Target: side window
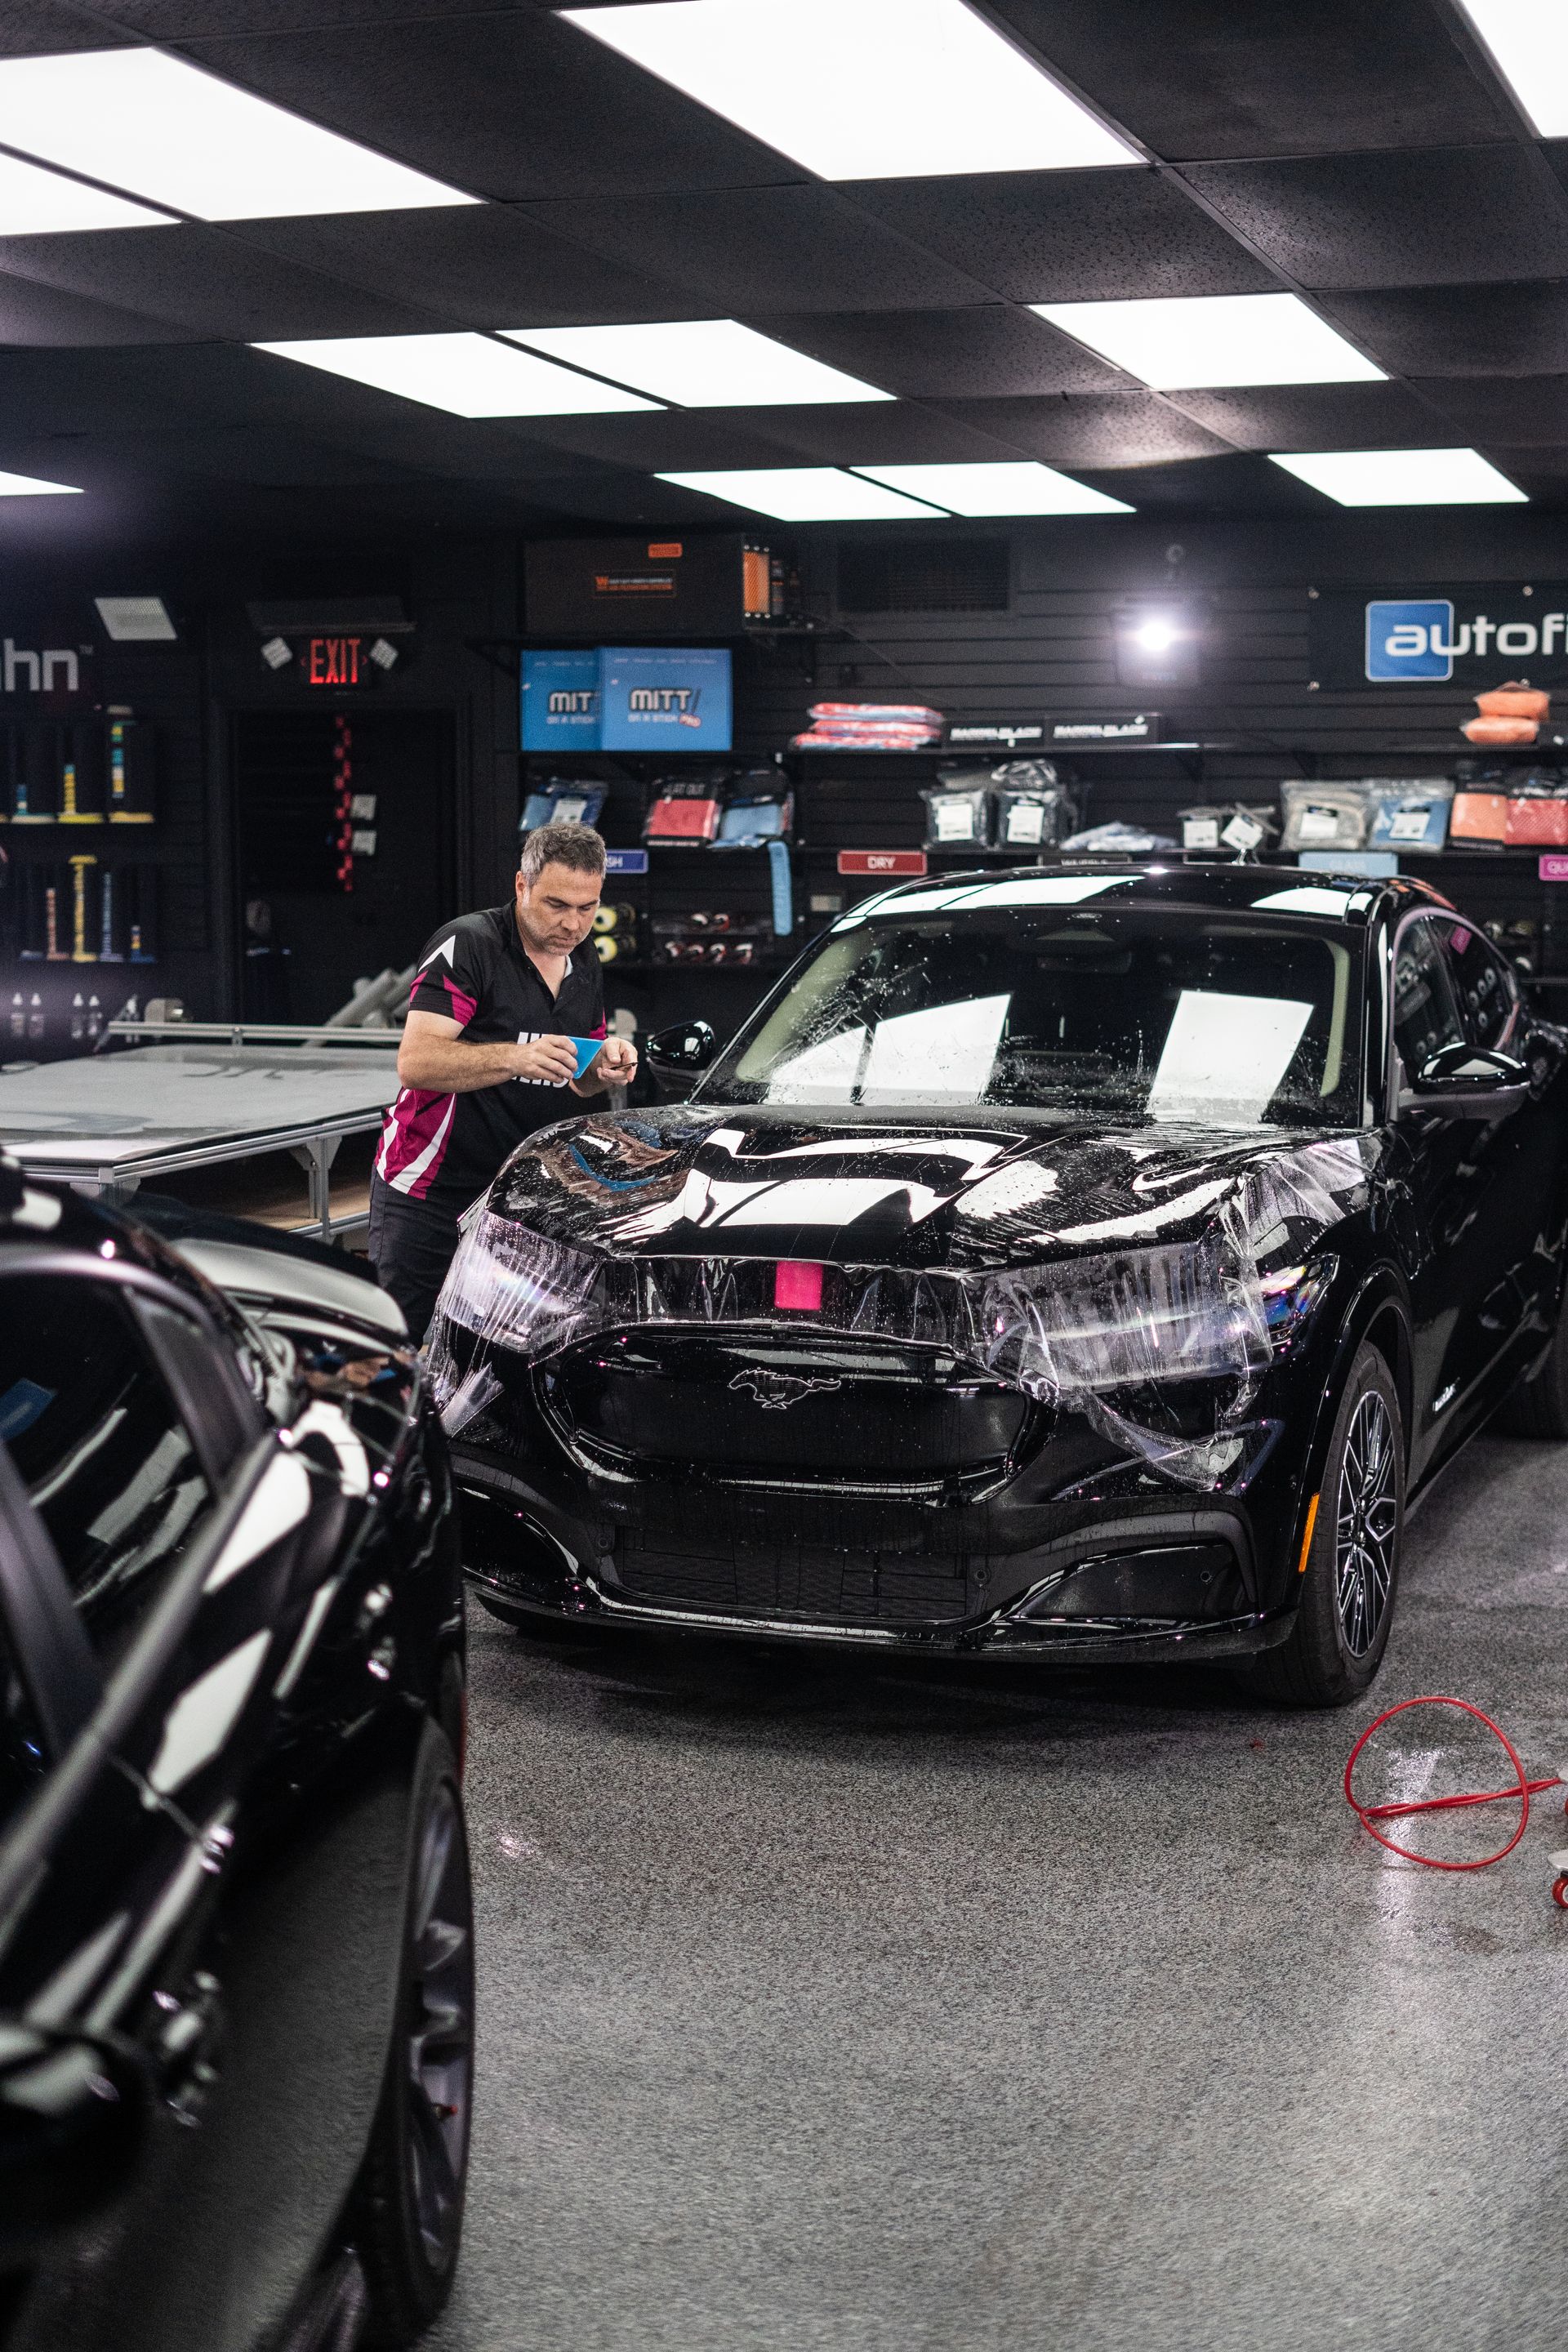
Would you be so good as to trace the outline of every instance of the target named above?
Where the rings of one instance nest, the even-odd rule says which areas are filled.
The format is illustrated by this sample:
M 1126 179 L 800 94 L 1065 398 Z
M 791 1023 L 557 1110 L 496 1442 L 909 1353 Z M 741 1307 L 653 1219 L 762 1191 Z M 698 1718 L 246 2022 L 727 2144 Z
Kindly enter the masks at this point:
M 89 1276 L 19 1276 L 0 1280 L 0 1433 L 55 1546 L 94 1648 L 110 1660 L 119 1654 L 213 1509 L 213 1496 L 177 1408 L 141 1338 L 122 1292 Z
M 1447 922 L 1440 927 L 1446 961 L 1468 1043 L 1482 1047 L 1497 1047 L 1506 1034 L 1517 1002 L 1512 975 L 1487 940 L 1468 926 Z
M 1396 952 L 1394 973 L 1394 1041 L 1407 1076 L 1413 1080 L 1427 1060 L 1442 1047 L 1465 1042 L 1443 955 L 1429 920 L 1417 920 L 1405 929 Z

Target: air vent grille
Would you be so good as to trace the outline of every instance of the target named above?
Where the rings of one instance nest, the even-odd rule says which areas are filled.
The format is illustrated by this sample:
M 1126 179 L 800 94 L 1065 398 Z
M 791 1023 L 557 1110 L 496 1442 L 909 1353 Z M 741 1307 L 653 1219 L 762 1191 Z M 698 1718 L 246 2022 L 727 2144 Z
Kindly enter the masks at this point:
M 838 554 L 838 607 L 845 613 L 948 612 L 1005 612 L 1009 606 L 1009 543 L 1003 538 L 901 537 L 864 542 L 841 542 Z

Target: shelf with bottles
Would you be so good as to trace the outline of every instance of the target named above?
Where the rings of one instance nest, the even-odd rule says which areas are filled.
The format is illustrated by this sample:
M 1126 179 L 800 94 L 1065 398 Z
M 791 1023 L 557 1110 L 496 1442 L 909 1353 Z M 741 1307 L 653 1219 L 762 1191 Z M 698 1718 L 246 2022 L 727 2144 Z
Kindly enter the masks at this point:
M 148 866 L 105 865 L 92 853 L 83 851 L 51 862 L 30 861 L 12 867 L 8 890 L 0 904 L 0 960 L 19 964 L 151 964 L 157 960 L 157 869 Z
M 127 708 L 114 705 L 105 711 L 59 719 L 0 719 L 0 824 L 9 843 L 17 845 L 36 831 L 54 835 L 59 828 L 146 827 L 155 823 L 153 731 Z

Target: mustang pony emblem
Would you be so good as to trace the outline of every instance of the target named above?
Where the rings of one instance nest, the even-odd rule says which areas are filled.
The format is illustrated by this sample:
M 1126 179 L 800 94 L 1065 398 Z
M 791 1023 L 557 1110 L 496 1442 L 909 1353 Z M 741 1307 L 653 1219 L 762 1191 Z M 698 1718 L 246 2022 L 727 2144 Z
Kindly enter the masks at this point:
M 736 1374 L 728 1384 L 731 1391 L 751 1391 L 765 1410 L 784 1410 L 813 1393 L 837 1390 L 842 1385 L 838 1379 L 805 1379 L 773 1371 L 753 1370 Z

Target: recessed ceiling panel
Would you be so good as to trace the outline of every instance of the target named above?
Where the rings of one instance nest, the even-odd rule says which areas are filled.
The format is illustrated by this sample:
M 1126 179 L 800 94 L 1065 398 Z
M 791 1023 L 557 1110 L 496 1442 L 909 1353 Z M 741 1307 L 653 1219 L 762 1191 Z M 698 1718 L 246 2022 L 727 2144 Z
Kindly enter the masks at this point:
M 910 495 L 926 498 L 965 518 L 1074 514 L 1125 514 L 1133 510 L 1127 501 L 1085 485 L 1058 471 L 1033 461 L 971 464 L 918 464 L 867 470 L 870 478 Z
M 1251 158 L 1508 139 L 1515 128 L 1499 92 L 1472 70 L 1426 0 L 1160 0 L 1156 8 L 1147 0 L 990 0 L 991 12 L 1014 28 L 1156 152 L 1169 159 Z
M 1342 505 L 1357 507 L 1439 506 L 1522 503 L 1525 494 L 1478 452 L 1469 447 L 1432 447 L 1425 449 L 1274 454 L 1271 462 Z
M 1383 373 L 1295 294 L 1267 294 L 1039 305 L 1047 320 L 1152 387 L 1168 390 L 1215 385 L 1375 381 Z
M 658 477 L 719 501 L 777 519 L 795 521 L 873 520 L 933 519 L 933 508 L 861 478 L 829 467 L 795 469 L 686 472 Z
M 681 406 L 691 408 L 791 405 L 887 399 L 892 395 L 731 319 L 706 319 L 636 324 L 502 330 L 507 340 Z
M 955 268 L 900 236 L 826 185 L 803 184 L 785 187 L 645 197 L 635 204 L 599 201 L 529 206 L 530 216 L 587 250 L 673 284 L 699 299 L 680 305 L 688 315 L 755 316 L 771 310 L 909 309 L 985 300 L 987 290 Z
M 479 334 L 429 334 L 271 341 L 255 346 L 275 357 L 468 417 L 588 414 L 646 409 L 655 404 Z
M 163 50 L 122 47 L 0 62 L 0 143 L 103 181 L 135 196 L 207 220 L 468 202 L 461 192 L 268 102 Z
M 1134 152 L 963 0 L 643 0 L 616 8 L 563 10 L 563 17 L 825 179 L 843 179 L 1003 168 L 1042 170 L 1130 163 Z
M 1223 294 L 1272 289 L 1279 282 L 1266 265 L 1248 254 L 1172 179 L 1147 169 L 1110 173 L 983 173 L 971 177 L 851 184 L 844 192 L 883 222 L 979 279 L 1006 299 L 1023 302 L 1124 297 Z
M 1568 274 L 1568 199 L 1534 153 L 1520 145 L 1191 168 L 1185 174 L 1226 219 L 1289 275 L 1307 287 L 1351 289 L 1550 277 Z

